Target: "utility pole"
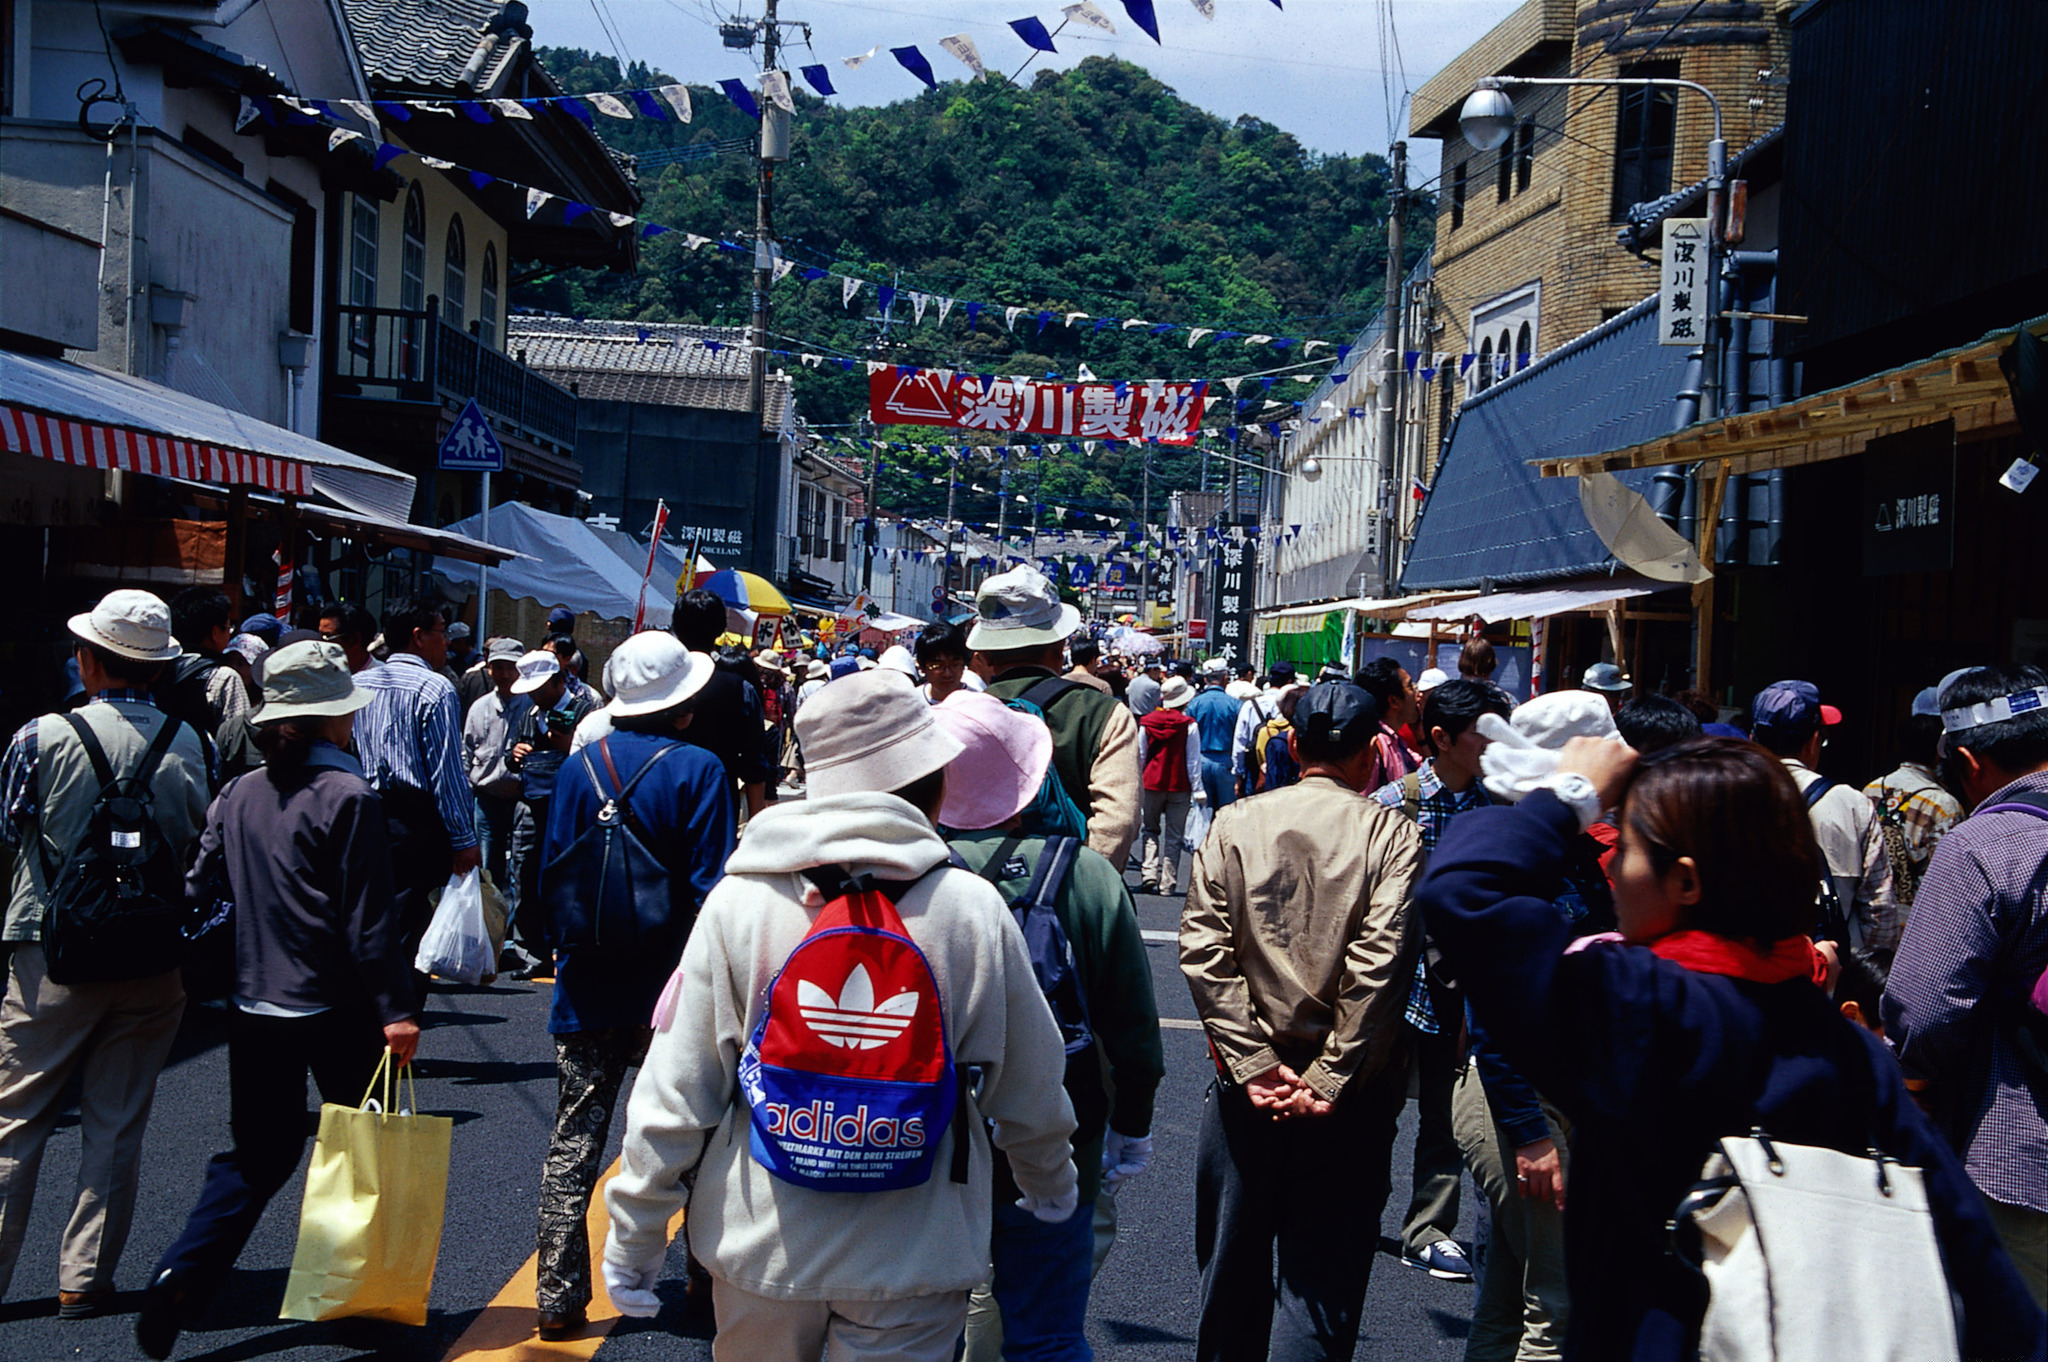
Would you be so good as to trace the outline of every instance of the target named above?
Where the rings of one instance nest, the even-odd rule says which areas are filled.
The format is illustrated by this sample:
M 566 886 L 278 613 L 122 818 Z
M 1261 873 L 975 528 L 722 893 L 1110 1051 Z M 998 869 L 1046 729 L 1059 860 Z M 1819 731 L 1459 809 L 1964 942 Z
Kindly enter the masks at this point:
M 862 591 L 866 593 L 872 590 L 873 565 L 879 541 L 877 513 L 878 480 L 880 452 L 874 439 L 875 428 L 870 418 L 863 414 L 858 429 L 868 445 L 868 472 L 866 493 L 865 540 L 865 558 L 863 566 Z
M 1149 493 L 1151 466 L 1150 450 L 1146 449 L 1142 455 L 1141 548 L 1140 617 L 1142 624 L 1149 626 L 1152 622 L 1150 583 Z
M 761 136 L 757 166 L 757 191 L 754 276 L 750 338 L 750 404 L 756 418 L 757 432 L 766 419 L 765 384 L 774 257 L 772 210 L 774 163 L 788 156 L 789 115 L 767 97 L 765 83 L 760 97 Z M 764 72 L 774 71 L 780 41 L 776 0 L 765 0 L 766 18 L 761 28 Z
M 955 532 L 954 519 L 959 457 L 955 449 L 948 447 L 947 453 L 949 468 L 946 520 L 946 552 L 942 588 L 950 595 L 953 577 Z
M 1388 478 L 1395 473 L 1397 390 L 1403 371 L 1401 291 L 1404 272 L 1403 264 L 1406 157 L 1406 141 L 1395 141 L 1392 148 L 1392 181 L 1386 232 L 1387 250 L 1383 330 L 1385 353 L 1377 416 L 1377 479 L 1368 484 L 1376 494 L 1371 512 L 1379 524 L 1377 565 L 1383 590 L 1391 580 L 1387 523 L 1389 506 L 1384 490 Z

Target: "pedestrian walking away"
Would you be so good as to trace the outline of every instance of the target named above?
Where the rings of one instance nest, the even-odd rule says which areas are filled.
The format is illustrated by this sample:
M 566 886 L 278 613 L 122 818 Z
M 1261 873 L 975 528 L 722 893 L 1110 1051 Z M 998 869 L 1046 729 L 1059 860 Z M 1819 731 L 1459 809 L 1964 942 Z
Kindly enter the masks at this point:
M 1159 704 L 1140 718 L 1142 892 L 1175 895 L 1179 883 L 1184 831 L 1190 809 L 1198 798 L 1206 802 L 1202 777 L 1202 757 L 1186 707 L 1194 697 L 1193 686 L 1177 676 L 1162 686 Z
M 182 871 L 200 834 L 212 787 L 201 733 L 154 708 L 148 690 L 180 651 L 165 602 L 145 591 L 115 590 L 67 624 L 88 703 L 68 715 L 45 715 L 16 731 L 0 764 L 1 836 L 15 851 L 3 936 L 11 946 L 4 1000 L 0 1004 L 0 1285 L 4 1296 L 21 1249 L 44 1153 L 68 1083 L 78 1074 L 80 1149 L 76 1192 L 58 1260 L 59 1316 L 78 1319 L 104 1312 L 115 1297 L 115 1273 L 133 1221 L 143 1140 L 157 1083 L 186 1004 L 178 963 Z M 152 851 L 143 866 L 122 868 L 140 879 L 138 905 L 152 911 L 113 919 L 117 939 L 82 938 L 83 952 L 56 959 L 71 912 L 89 905 L 99 912 L 113 893 L 116 838 Z M 141 822 L 116 828 L 112 803 L 127 796 L 140 805 Z
M 1198 1150 L 1195 1243 L 1201 1278 L 1195 1356 L 1203 1362 L 1351 1358 L 1391 1178 L 1392 1144 L 1407 1085 L 1401 1022 L 1419 941 L 1409 902 L 1423 855 L 1415 824 L 1358 793 L 1375 767 L 1379 712 L 1371 694 L 1346 681 L 1316 684 L 1297 707 L 1292 740 L 1302 772 L 1301 783 L 1221 809 L 1197 855 L 1180 930 L 1180 960 L 1219 1071 L 1205 1098 Z
M 1017 926 L 995 886 L 954 865 L 931 821 L 942 805 L 948 767 L 961 752 L 908 680 L 890 669 L 833 680 L 796 717 L 811 777 L 806 800 L 778 804 L 755 819 L 701 913 L 631 1098 L 620 1172 L 606 1186 L 611 1223 L 603 1268 L 613 1303 L 629 1315 L 654 1315 L 671 1220 L 687 1200 L 690 1246 L 712 1276 L 718 1362 L 812 1362 L 822 1354 L 942 1362 L 955 1356 L 970 1290 L 987 1276 L 993 1199 L 991 1141 L 1007 1155 L 1024 1210 L 1046 1225 L 1066 1224 L 1080 1199 L 1069 1139 L 1076 1126 L 1062 1083 L 1066 1053 Z M 851 922 L 856 897 L 865 915 L 886 904 L 923 961 L 876 980 L 864 967 L 803 980 L 846 1014 L 907 1019 L 873 1027 L 896 1037 L 857 1052 L 811 1041 L 785 1058 L 811 1068 L 860 1062 L 879 1074 L 979 1065 L 980 1083 L 956 1088 L 958 1105 L 929 1149 L 924 1178 L 887 1191 L 821 1190 L 762 1161 L 785 1126 L 741 1092 L 741 1055 L 749 1055 L 749 1085 L 766 1082 L 763 1028 L 772 1021 L 768 987 L 832 903 Z M 853 1116 L 831 1122 L 832 1147 L 853 1156 L 891 1158 L 899 1126 L 878 1130 Z M 850 897 L 843 890 L 855 881 L 887 888 Z M 788 1068 L 775 1081 L 803 1081 Z
M 181 1330 L 206 1310 L 273 1197 L 301 1161 L 307 1134 L 305 1079 L 310 1071 L 325 1102 L 354 1106 L 386 1047 L 399 1064 L 410 1063 L 419 1036 L 410 965 L 397 932 L 385 827 L 379 801 L 348 750 L 355 715 L 370 698 L 351 676 L 344 651 L 333 643 L 302 640 L 267 656 L 258 738 L 266 766 L 229 784 L 211 806 L 189 881 L 191 895 L 204 903 L 224 887 L 234 905 L 235 981 L 229 1020 L 230 1149 L 209 1161 L 200 1197 L 182 1232 L 156 1265 L 136 1326 L 137 1343 L 149 1358 L 168 1358 Z

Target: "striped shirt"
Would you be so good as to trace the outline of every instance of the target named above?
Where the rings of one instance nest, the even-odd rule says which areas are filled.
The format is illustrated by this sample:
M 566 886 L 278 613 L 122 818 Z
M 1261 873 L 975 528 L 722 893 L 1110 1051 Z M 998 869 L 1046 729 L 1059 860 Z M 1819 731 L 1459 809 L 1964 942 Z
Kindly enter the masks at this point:
M 353 734 L 365 777 L 381 794 L 401 785 L 432 794 L 456 852 L 477 846 L 473 801 L 463 763 L 459 706 L 453 686 L 415 653 L 393 653 L 386 664 L 355 674 L 355 685 L 372 697 L 357 717 Z

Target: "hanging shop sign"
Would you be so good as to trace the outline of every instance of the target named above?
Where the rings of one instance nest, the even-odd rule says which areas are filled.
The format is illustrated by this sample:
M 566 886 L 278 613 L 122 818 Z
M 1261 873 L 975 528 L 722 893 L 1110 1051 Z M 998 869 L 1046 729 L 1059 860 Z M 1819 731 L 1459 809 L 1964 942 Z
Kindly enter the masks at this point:
M 1953 422 L 1942 422 L 1871 440 L 1863 455 L 1863 539 L 1864 575 L 1873 576 L 1948 570 L 1953 566 L 1955 500 L 1955 435 Z
M 1095 438 L 1191 445 L 1200 431 L 1207 386 L 1205 381 L 1155 381 L 1106 384 L 1061 383 L 890 365 L 870 372 L 870 417 L 878 424 L 919 424 L 1004 433 L 1024 433 L 1085 439 Z

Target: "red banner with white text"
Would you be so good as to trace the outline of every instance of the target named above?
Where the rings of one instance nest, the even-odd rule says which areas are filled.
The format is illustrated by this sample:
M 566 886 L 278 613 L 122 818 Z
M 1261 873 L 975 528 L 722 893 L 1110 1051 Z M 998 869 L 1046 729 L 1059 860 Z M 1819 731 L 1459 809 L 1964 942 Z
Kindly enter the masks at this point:
M 1000 434 L 1025 434 L 1058 438 L 1139 440 L 1178 445 L 1192 444 L 1199 432 L 1205 404 L 1206 381 L 1153 381 L 1110 384 L 1086 384 L 1028 380 L 905 366 L 890 366 L 870 372 L 870 414 L 874 423 L 935 425 Z

